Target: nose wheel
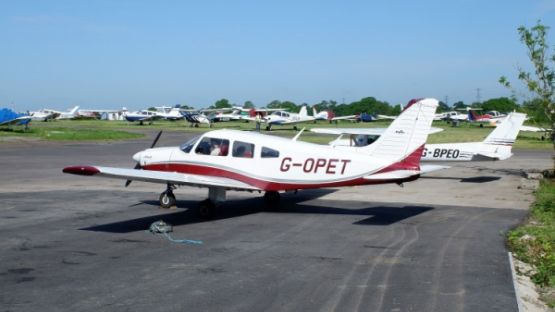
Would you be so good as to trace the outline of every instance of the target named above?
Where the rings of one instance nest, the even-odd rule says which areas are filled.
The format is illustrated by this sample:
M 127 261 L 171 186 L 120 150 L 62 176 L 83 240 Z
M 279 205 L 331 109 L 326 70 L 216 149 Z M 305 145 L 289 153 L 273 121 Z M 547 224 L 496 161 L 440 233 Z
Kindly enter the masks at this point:
M 174 194 L 173 193 L 174 186 L 169 184 L 168 185 L 166 191 L 162 192 L 159 198 L 160 206 L 165 209 L 168 209 L 176 205 L 176 199 Z

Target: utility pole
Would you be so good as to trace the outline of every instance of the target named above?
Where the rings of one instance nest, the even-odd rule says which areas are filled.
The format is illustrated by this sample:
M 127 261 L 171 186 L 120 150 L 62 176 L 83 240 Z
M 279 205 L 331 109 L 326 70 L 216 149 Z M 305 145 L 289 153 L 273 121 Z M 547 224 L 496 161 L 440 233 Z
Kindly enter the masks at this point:
M 476 93 L 476 97 L 477 103 L 481 103 L 481 93 L 480 95 L 481 90 L 482 89 L 478 88 L 476 90 L 477 95 Z

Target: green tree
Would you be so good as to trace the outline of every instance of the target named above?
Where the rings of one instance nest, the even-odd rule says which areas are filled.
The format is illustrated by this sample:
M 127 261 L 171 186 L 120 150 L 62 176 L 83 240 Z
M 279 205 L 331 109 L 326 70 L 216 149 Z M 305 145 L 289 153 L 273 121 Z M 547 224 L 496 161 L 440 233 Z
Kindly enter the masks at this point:
M 445 102 L 441 101 L 439 101 L 439 105 L 437 109 L 437 113 L 440 113 L 450 111 L 451 109 Z
M 453 104 L 453 109 L 458 110 L 464 110 L 468 107 L 470 106 L 466 104 L 462 101 L 458 101 Z
M 533 73 L 518 67 L 518 79 L 524 83 L 529 91 L 537 98 L 538 109 L 543 113 L 548 122 L 551 129 L 555 129 L 555 55 L 550 55 L 549 48 L 546 38 L 549 27 L 542 24 L 539 20 L 536 25 L 529 29 L 523 26 L 518 28 L 518 32 L 520 36 L 520 40 L 526 47 L 528 52 L 528 56 L 533 66 Z M 508 88 L 512 89 L 512 86 L 506 77 L 504 76 L 499 79 L 499 82 Z M 551 138 L 555 149 L 555 132 L 552 131 Z
M 288 101 L 284 101 L 282 102 L 278 100 L 274 100 L 267 105 L 267 108 L 278 108 L 286 110 L 290 112 L 298 112 L 300 108 L 294 102 Z
M 252 101 L 245 101 L 243 107 L 243 108 L 247 109 L 251 109 L 255 107 Z
M 518 109 L 519 107 L 517 103 L 512 99 L 505 97 L 499 97 L 501 98 L 496 98 L 490 99 L 486 101 L 481 104 L 481 108 L 485 111 L 484 112 L 495 110 L 500 112 L 507 113 Z
M 230 104 L 229 100 L 228 100 L 224 98 L 224 99 L 217 100 L 213 106 L 213 108 L 219 109 L 222 108 L 231 108 L 232 106 L 232 104 Z

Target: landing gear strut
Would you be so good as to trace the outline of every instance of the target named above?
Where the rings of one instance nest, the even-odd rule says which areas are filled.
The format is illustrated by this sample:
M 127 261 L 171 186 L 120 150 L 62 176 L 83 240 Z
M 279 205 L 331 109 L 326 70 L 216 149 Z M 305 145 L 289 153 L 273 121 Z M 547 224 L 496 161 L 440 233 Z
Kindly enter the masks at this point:
M 174 186 L 170 184 L 168 184 L 166 191 L 162 192 L 159 199 L 160 203 L 160 206 L 165 209 L 168 209 L 176 205 L 176 199 L 174 194 L 173 193 Z
M 209 187 L 208 198 L 200 202 L 198 208 L 197 212 L 199 217 L 205 219 L 211 219 L 215 217 L 218 204 L 225 201 L 226 197 L 226 189 L 222 187 Z

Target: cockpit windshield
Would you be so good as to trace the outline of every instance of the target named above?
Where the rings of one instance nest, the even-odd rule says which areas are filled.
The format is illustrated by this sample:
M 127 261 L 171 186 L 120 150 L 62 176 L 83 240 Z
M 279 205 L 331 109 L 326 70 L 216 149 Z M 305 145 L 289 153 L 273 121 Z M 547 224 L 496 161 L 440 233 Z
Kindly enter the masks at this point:
M 197 136 L 184 143 L 180 146 L 180 148 L 183 152 L 188 153 L 189 153 L 198 140 L 199 140 L 200 136 Z

